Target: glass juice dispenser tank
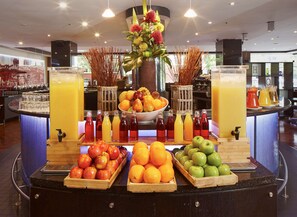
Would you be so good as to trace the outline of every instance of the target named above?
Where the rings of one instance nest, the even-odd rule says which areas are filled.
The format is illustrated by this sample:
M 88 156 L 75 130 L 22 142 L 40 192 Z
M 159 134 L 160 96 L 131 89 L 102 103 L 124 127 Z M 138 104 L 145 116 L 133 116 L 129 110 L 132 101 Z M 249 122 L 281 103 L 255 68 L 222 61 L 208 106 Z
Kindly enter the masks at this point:
M 212 79 L 211 83 L 212 93 L 211 104 L 212 102 L 212 132 L 217 136 L 221 138 L 230 138 L 234 137 L 231 133 L 236 127 L 240 127 L 240 137 L 246 137 L 246 72 L 247 66 L 239 66 L 228 65 L 224 66 L 218 66 L 212 71 L 211 75 Z
M 79 121 L 84 121 L 84 80 L 82 76 L 83 70 L 81 69 L 69 67 L 61 67 L 59 68 L 51 68 L 50 71 L 50 139 L 56 140 L 58 136 L 57 135 L 57 129 L 61 129 L 67 136 L 62 140 L 78 140 L 80 135 L 78 127 Z

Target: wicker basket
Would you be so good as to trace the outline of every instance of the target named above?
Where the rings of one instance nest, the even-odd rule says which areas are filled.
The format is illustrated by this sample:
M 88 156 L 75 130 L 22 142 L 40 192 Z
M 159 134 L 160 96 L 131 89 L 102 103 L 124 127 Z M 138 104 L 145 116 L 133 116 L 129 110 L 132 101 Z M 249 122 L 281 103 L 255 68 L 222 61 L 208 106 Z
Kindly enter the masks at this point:
M 117 91 L 118 87 L 116 86 L 99 86 L 98 89 L 98 107 L 97 105 L 98 110 L 107 111 L 112 111 L 117 110 Z
M 184 114 L 185 112 L 190 111 L 192 114 L 193 108 L 193 85 L 171 85 L 171 106 L 174 112 L 180 111 Z

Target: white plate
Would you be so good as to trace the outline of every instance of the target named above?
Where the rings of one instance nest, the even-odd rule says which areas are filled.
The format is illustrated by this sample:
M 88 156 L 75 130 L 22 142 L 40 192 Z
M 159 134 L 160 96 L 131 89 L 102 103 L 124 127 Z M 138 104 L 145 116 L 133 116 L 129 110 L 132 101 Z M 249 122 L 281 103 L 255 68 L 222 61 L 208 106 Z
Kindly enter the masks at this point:
M 258 110 L 262 109 L 262 107 L 252 108 L 247 107 L 248 110 Z
M 267 108 L 267 109 L 275 107 L 277 105 L 271 105 L 269 106 L 262 106 L 263 108 Z

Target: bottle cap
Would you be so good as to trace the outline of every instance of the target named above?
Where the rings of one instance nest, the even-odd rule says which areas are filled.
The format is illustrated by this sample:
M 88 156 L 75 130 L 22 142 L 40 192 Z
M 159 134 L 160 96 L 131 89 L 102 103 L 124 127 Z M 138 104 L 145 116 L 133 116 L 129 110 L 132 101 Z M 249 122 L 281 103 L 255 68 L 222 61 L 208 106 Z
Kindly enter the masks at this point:
M 97 110 L 97 115 L 102 113 L 102 111 L 101 110 Z
M 168 112 L 168 116 L 173 116 L 173 110 L 171 108 Z
M 114 116 L 120 115 L 119 114 L 118 110 L 115 110 L 114 112 Z
M 109 112 L 108 111 L 104 111 L 104 116 L 109 116 Z
M 200 116 L 200 113 L 197 109 L 195 112 L 195 116 L 198 117 Z
M 91 111 L 87 111 L 87 117 L 92 117 L 92 112 Z

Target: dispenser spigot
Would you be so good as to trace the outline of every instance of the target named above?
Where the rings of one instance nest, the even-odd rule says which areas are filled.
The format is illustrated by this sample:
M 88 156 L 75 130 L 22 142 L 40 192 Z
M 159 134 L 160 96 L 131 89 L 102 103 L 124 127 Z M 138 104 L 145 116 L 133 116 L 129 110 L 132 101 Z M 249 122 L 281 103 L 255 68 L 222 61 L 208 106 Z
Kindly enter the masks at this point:
M 61 142 L 62 142 L 62 138 L 66 137 L 66 133 L 64 131 L 63 133 L 61 129 L 56 129 L 58 132 L 57 137 L 58 135 L 58 141 Z
M 235 129 L 236 130 L 231 131 L 231 134 L 236 137 L 234 138 L 237 140 L 239 140 L 239 137 L 240 133 L 239 128 L 242 128 L 240 126 L 236 126 Z

